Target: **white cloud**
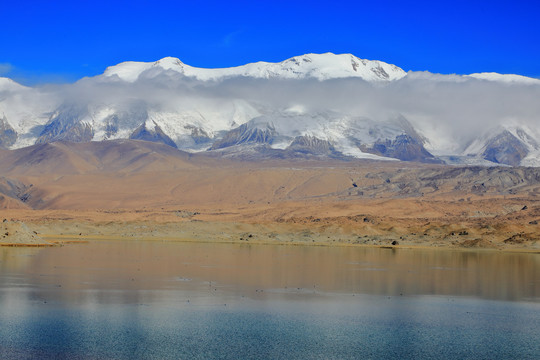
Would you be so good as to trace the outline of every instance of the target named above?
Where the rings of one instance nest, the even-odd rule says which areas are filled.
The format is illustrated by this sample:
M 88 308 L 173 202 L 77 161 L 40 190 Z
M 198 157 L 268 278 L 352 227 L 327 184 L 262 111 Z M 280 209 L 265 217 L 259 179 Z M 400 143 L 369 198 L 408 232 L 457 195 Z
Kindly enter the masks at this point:
M 406 78 L 383 85 L 375 86 L 362 80 L 349 78 L 320 81 L 312 79 L 302 80 L 276 80 L 244 78 L 234 78 L 218 82 L 203 82 L 186 78 L 179 74 L 168 72 L 149 79 L 142 79 L 134 83 L 106 81 L 99 77 L 83 79 L 74 84 L 40 87 L 37 91 L 55 95 L 65 103 L 96 104 L 140 104 L 139 106 L 167 111 L 177 109 L 196 110 L 233 103 L 241 98 L 262 112 L 271 109 L 302 113 L 332 112 L 370 118 L 374 121 L 386 121 L 400 114 L 405 116 L 422 134 L 428 137 L 433 145 L 441 146 L 450 151 L 464 149 L 472 140 L 493 129 L 508 123 L 509 119 L 516 124 L 539 130 L 540 112 L 540 85 L 487 81 L 466 76 L 433 74 L 426 72 L 409 72 Z
M 13 66 L 11 64 L 7 63 L 0 63 L 0 75 L 5 75 L 12 71 L 13 70 Z

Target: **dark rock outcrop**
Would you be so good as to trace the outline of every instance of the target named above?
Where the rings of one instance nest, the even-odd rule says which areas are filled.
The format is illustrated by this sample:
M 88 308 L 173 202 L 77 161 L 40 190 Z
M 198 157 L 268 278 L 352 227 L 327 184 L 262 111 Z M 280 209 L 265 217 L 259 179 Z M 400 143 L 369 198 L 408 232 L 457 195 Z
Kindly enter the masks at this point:
M 395 158 L 404 161 L 415 161 L 427 163 L 441 163 L 443 162 L 436 158 L 424 148 L 423 144 L 418 140 L 420 139 L 405 134 L 397 136 L 394 140 L 384 139 L 386 140 L 379 140 L 371 146 L 361 145 L 360 149 L 365 152 L 387 157 Z
M 313 136 L 306 135 L 304 136 L 297 136 L 289 146 L 287 150 L 308 154 L 312 154 L 317 155 L 327 154 L 335 152 L 333 145 L 327 140 L 322 140 L 318 138 Z
M 117 114 L 114 114 L 110 116 L 105 120 L 105 133 L 106 133 L 105 137 L 108 139 L 112 137 L 118 133 L 119 125 L 119 118 Z
M 224 137 L 213 144 L 210 150 L 215 150 L 242 144 L 271 144 L 274 136 L 276 135 L 275 128 L 270 124 L 266 124 L 265 127 L 251 126 L 247 123 L 246 123 L 228 132 Z
M 33 184 L 26 184 L 20 181 L 15 179 L 11 179 L 3 177 L 0 177 L 0 193 L 9 197 L 21 200 L 22 202 L 26 202 L 30 196 L 28 192 L 32 188 Z
M 11 126 L 4 115 L 0 120 L 0 148 L 2 148 L 6 149 L 13 145 L 16 141 L 18 137 L 17 133 Z
M 48 143 L 60 140 L 74 142 L 87 142 L 92 140 L 94 133 L 91 125 L 81 121 L 88 113 L 87 108 L 74 105 L 63 105 L 58 110 L 50 119 L 43 129 L 35 143 L 37 144 Z
M 184 128 L 191 131 L 190 135 L 193 140 L 195 144 L 202 144 L 207 143 L 211 141 L 209 134 L 202 129 L 198 127 L 191 125 L 185 125 Z
M 142 140 L 161 143 L 168 145 L 172 147 L 177 148 L 177 146 L 175 142 L 153 121 L 154 129 L 148 129 L 146 126 L 146 122 L 142 124 L 130 135 L 130 139 L 138 140 Z
M 491 161 L 495 163 L 516 166 L 520 165 L 521 160 L 528 155 L 529 151 L 524 143 L 507 130 L 505 130 L 489 140 L 486 145 L 485 149 L 481 156 L 486 160 Z

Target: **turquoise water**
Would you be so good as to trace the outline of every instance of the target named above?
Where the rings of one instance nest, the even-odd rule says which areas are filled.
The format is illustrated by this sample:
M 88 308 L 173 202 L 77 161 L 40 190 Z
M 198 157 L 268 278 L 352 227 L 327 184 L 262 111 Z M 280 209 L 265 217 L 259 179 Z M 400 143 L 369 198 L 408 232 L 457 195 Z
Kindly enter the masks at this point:
M 128 243 L 103 242 L 52 249 L 2 249 L 0 260 L 0 359 L 434 359 L 540 359 L 540 308 L 538 255 L 485 252 L 451 252 L 345 248 L 252 246 L 138 242 Z

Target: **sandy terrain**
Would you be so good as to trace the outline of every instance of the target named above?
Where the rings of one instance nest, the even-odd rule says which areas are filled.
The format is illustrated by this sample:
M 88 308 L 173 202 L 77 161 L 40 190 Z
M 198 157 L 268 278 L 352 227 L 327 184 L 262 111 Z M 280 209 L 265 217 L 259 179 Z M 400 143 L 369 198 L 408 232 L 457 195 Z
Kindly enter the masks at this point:
M 84 240 L 110 237 L 192 241 L 273 242 L 299 244 L 350 244 L 377 246 L 400 246 L 472 247 L 540 251 L 540 170 L 527 168 L 464 168 L 394 162 L 289 160 L 272 160 L 256 162 L 241 162 L 186 154 L 160 145 L 134 141 L 79 144 L 51 144 L 8 152 L 0 159 L 0 219 L 23 222 L 45 240 Z M 25 241 L 5 236 L 0 242 L 12 243 Z
M 463 216 L 463 206 L 458 202 L 402 200 L 369 201 L 360 203 L 326 203 L 318 204 L 285 202 L 277 205 L 214 208 L 206 207 L 178 209 L 116 210 L 2 210 L 0 215 L 24 222 L 44 239 L 54 241 L 82 240 L 112 238 L 128 238 L 185 241 L 197 241 L 334 245 L 350 244 L 384 246 L 413 246 L 468 247 L 540 251 L 539 230 L 536 219 L 540 218 L 540 207 L 523 209 L 522 202 L 495 199 L 475 202 L 467 207 L 474 216 Z M 404 214 L 402 209 L 411 209 Z
M 26 224 L 18 221 L 10 221 L 4 220 L 0 225 L 0 246 L 51 246 L 55 244 L 51 241 L 45 240 L 39 236 L 35 230 L 30 230 Z

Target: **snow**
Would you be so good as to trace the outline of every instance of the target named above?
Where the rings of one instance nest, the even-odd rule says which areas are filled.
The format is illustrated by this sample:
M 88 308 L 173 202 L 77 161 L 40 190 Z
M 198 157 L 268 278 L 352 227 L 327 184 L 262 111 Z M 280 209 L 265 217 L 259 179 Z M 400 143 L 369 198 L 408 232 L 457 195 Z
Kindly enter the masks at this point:
M 540 166 L 540 132 L 524 124 L 521 124 L 514 119 L 507 119 L 505 124 L 499 126 L 488 130 L 484 134 L 480 134 L 463 152 L 460 156 L 454 157 L 457 161 L 447 161 L 447 163 L 452 164 L 464 163 L 470 165 L 486 165 L 486 160 L 481 159 L 480 155 L 485 151 L 489 141 L 506 130 L 515 137 L 527 148 L 528 154 L 521 162 L 521 166 Z M 491 165 L 500 165 L 491 163 Z
M 343 154 L 361 159 L 379 160 L 380 162 L 381 160 L 388 161 L 400 161 L 400 160 L 393 158 L 385 157 L 363 152 L 357 148 L 352 146 L 342 146 L 341 145 L 340 150 Z
M 136 81 L 141 73 L 151 68 L 152 64 L 148 63 L 140 62 L 134 62 L 130 61 L 128 62 L 124 62 L 112 67 L 108 67 L 105 71 L 103 75 L 107 77 L 111 77 L 116 76 L 122 80 L 129 82 L 133 82 Z
M 19 135 L 16 142 L 11 148 L 18 148 L 33 145 L 37 137 L 40 127 L 48 121 L 50 113 L 54 109 L 59 105 L 59 101 L 56 95 L 23 86 L 9 79 L 4 78 L 0 78 L 0 117 L 5 117 L 10 125 Z
M 532 78 L 520 75 L 510 74 L 502 74 L 491 72 L 486 72 L 482 73 L 475 73 L 468 75 L 464 76 L 482 80 L 502 82 L 511 84 L 512 83 L 529 84 L 536 85 L 540 85 L 540 79 Z
M 85 111 L 72 120 L 91 124 L 94 131 L 94 140 L 117 139 L 127 138 L 144 122 L 149 130 L 159 126 L 181 149 L 192 152 L 203 151 L 228 131 L 246 123 L 253 127 L 273 126 L 277 134 L 271 146 L 276 149 L 286 149 L 296 136 L 311 136 L 330 142 L 338 152 L 360 158 L 389 159 L 362 152 L 359 145 L 371 146 L 378 140 L 392 140 L 407 131 L 403 125 L 392 119 L 394 109 L 377 109 L 368 116 L 360 109 L 314 109 L 314 104 L 302 104 L 302 97 L 295 98 L 293 94 L 283 102 L 263 99 L 252 100 L 242 92 L 232 95 L 212 90 L 218 81 L 233 77 L 264 79 L 311 79 L 307 84 L 315 86 L 317 81 L 345 78 L 357 78 L 368 82 L 368 89 L 395 88 L 400 91 L 410 85 L 409 79 L 422 79 L 425 86 L 430 81 L 437 85 L 444 81 L 468 84 L 478 81 L 504 82 L 497 87 L 509 88 L 503 84 L 524 84 L 525 91 L 537 89 L 528 85 L 540 84 L 540 80 L 512 74 L 480 73 L 462 76 L 424 73 L 406 73 L 399 67 L 379 61 L 364 60 L 350 54 L 325 53 L 296 56 L 278 63 L 258 62 L 230 68 L 207 69 L 190 66 L 173 57 L 167 57 L 155 62 L 125 62 L 110 67 L 102 74 L 56 92 L 41 88 L 25 87 L 9 79 L 0 77 L 0 117 L 4 116 L 20 136 L 13 149 L 34 144 L 43 127 L 70 97 L 65 94 L 73 89 L 91 97 L 82 101 Z M 491 138 L 506 129 L 524 144 L 530 152 L 521 165 L 540 166 L 540 128 L 534 127 L 534 119 L 503 119 L 486 129 L 485 133 L 469 134 L 460 138 L 457 132 L 450 131 L 453 126 L 440 121 L 429 112 L 419 111 L 412 106 L 402 115 L 413 123 L 414 130 L 426 139 L 425 148 L 435 155 L 444 156 L 452 164 L 488 164 L 480 156 Z M 107 124 L 114 119 L 118 126 L 118 133 L 107 132 Z M 264 81 L 258 81 L 256 86 L 264 86 Z M 73 98 L 82 98 L 78 92 Z M 279 85 L 288 86 L 288 81 Z M 208 142 L 202 141 L 208 135 Z M 103 89 L 103 94 L 95 95 Z
M 0 92 L 5 92 L 3 91 L 12 92 L 24 90 L 28 88 L 8 78 L 2 77 L 0 77 Z
M 469 156 L 451 155 L 438 157 L 445 163 L 449 165 L 457 165 L 464 166 L 462 165 L 475 166 L 491 167 L 498 166 L 507 166 L 509 165 L 499 164 L 483 159 L 479 156 Z
M 356 77 L 370 82 L 391 81 L 403 78 L 407 74 L 401 68 L 381 61 L 372 61 L 358 58 L 351 54 L 340 54 L 327 53 L 323 54 L 308 54 L 291 58 L 278 63 L 258 62 L 236 67 L 210 69 L 193 67 L 182 63 L 178 58 L 167 57 L 153 63 L 149 62 L 126 62 L 107 68 L 103 76 L 108 77 L 117 77 L 128 82 L 135 82 L 143 73 L 149 74 L 152 69 L 171 70 L 188 77 L 203 81 L 213 81 L 233 77 L 247 77 L 268 79 L 272 78 L 285 79 L 295 79 L 314 78 L 320 80 L 325 80 L 339 78 Z
M 525 145 L 529 152 L 533 153 L 539 151 L 540 151 L 540 142 L 536 139 L 540 139 L 540 133 L 537 131 L 524 124 L 515 123 L 515 120 L 508 119 L 506 124 L 497 127 L 489 130 L 479 136 L 467 147 L 462 155 L 481 154 L 486 148 L 488 141 L 504 131 L 507 131 L 521 141 Z
M 521 162 L 522 167 L 523 166 L 534 167 L 540 167 L 540 150 L 535 150 L 537 151 L 533 151 L 526 156 Z
M 310 113 L 292 112 L 290 108 L 282 112 L 278 111 L 258 117 L 248 122 L 249 128 L 258 128 L 262 129 L 273 128 L 279 136 L 276 142 L 270 145 L 275 149 L 284 149 L 298 136 L 310 136 L 330 142 L 336 150 L 344 154 L 365 159 L 382 159 L 389 160 L 389 158 L 379 156 L 363 152 L 359 149 L 359 144 L 371 146 L 378 140 L 393 139 L 397 136 L 403 134 L 404 130 L 393 121 L 379 122 L 363 117 L 353 117 L 336 112 L 327 111 L 327 112 Z

